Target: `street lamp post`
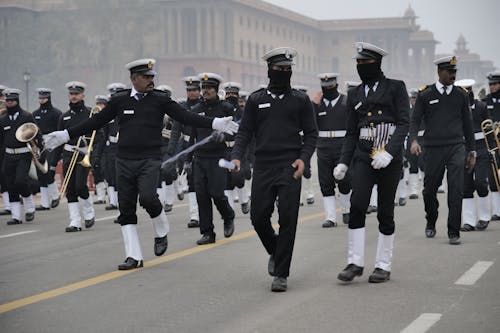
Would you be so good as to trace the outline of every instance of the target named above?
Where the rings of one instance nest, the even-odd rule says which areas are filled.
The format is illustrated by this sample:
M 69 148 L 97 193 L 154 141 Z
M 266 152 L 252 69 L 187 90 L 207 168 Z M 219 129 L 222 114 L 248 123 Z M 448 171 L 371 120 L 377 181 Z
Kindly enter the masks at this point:
M 31 74 L 25 68 L 25 72 L 23 74 L 23 78 L 25 82 L 26 92 L 26 111 L 30 112 L 29 111 L 29 82 L 31 78 Z

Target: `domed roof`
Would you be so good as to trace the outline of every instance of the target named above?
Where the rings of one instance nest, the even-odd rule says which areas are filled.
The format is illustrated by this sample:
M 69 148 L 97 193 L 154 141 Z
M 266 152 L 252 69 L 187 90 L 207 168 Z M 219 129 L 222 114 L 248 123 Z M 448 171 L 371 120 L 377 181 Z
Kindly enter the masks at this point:
M 412 8 L 410 3 L 404 14 L 404 17 L 416 17 L 415 11 Z

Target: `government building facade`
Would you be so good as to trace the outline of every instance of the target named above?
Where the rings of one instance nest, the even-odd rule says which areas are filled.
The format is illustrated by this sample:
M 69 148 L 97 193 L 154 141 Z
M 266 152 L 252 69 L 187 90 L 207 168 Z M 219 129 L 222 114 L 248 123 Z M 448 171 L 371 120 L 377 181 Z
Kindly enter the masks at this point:
M 309 86 L 310 91 L 319 91 L 318 72 L 338 72 L 340 83 L 359 80 L 353 59 L 355 42 L 364 41 L 376 44 L 389 52 L 383 63 L 383 70 L 388 77 L 404 80 L 409 89 L 433 82 L 436 78 L 436 69 L 432 62 L 437 57 L 435 49 L 437 43 L 432 32 L 419 28 L 415 12 L 410 6 L 401 17 L 393 17 L 366 19 L 317 20 L 259 0 L 148 0 L 110 0 L 106 1 L 48 0 L 18 0 L 14 1 L 0 0 L 0 84 L 23 88 L 22 72 L 29 70 L 32 88 L 42 86 L 54 89 L 54 98 L 65 102 L 64 82 L 77 79 L 88 84 L 88 96 L 104 92 L 107 83 L 119 81 L 129 83 L 124 64 L 132 60 L 144 57 L 154 57 L 157 61 L 158 82 L 174 87 L 174 96 L 181 97 L 183 93 L 182 77 L 207 71 L 221 74 L 225 80 L 241 82 L 245 90 L 252 91 L 267 82 L 267 68 L 261 57 L 264 53 L 278 46 L 291 46 L 299 50 L 292 78 L 293 84 Z M 458 40 L 456 50 L 466 54 L 466 63 L 459 62 L 459 75 L 462 67 L 479 82 L 494 68 L 491 62 L 483 61 L 465 48 L 465 40 Z

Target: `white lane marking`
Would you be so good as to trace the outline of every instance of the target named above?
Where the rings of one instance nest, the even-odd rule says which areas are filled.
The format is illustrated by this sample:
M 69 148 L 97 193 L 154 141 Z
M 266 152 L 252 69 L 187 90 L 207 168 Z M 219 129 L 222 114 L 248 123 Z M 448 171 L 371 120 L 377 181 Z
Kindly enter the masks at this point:
M 489 267 L 493 265 L 493 261 L 478 261 L 454 283 L 457 285 L 473 285 L 489 268 Z
M 2 238 L 7 238 L 21 235 L 26 234 L 37 232 L 40 230 L 29 230 L 27 231 L 20 232 L 8 234 L 0 236 L 0 240 Z
M 430 329 L 434 324 L 440 320 L 442 314 L 438 313 L 423 313 L 404 329 L 400 333 L 423 333 Z

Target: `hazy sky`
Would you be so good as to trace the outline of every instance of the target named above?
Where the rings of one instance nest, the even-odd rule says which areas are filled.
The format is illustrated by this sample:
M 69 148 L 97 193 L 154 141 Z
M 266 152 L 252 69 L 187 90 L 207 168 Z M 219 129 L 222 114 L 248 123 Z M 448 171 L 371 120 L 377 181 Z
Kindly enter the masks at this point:
M 467 40 L 469 50 L 480 55 L 482 60 L 492 60 L 497 68 L 500 68 L 500 0 L 381 0 L 377 1 L 367 0 L 263 0 L 317 19 L 337 19 L 358 18 L 391 17 L 402 16 L 410 3 L 418 17 L 417 24 L 424 30 L 432 31 L 436 40 L 440 42 L 437 46 L 437 53 L 451 53 L 455 48 L 455 43 L 461 32 Z

